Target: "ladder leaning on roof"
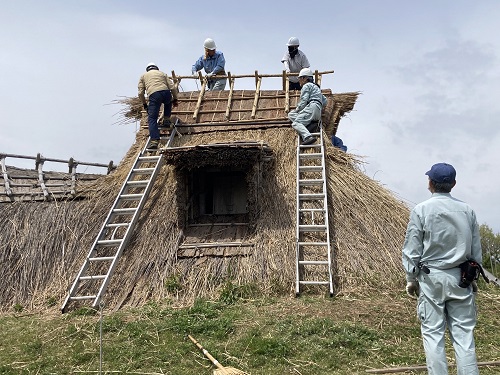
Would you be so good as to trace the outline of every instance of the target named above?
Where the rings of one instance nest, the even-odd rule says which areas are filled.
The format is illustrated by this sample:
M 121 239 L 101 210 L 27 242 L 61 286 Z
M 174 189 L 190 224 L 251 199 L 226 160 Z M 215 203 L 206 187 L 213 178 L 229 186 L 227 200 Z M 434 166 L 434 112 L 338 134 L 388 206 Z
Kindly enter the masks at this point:
M 106 290 L 119 258 L 129 241 L 142 210 L 163 163 L 163 154 L 155 150 L 151 150 L 147 148 L 150 142 L 150 137 L 143 149 L 136 158 L 118 195 L 73 284 L 61 308 L 62 313 L 66 312 L 71 301 L 92 300 L 92 307 L 97 308 Z M 161 137 L 161 141 L 167 139 L 166 147 L 170 147 L 177 131 L 174 125 L 169 137 Z
M 299 136 L 296 154 L 297 164 L 297 179 L 296 184 L 297 188 L 296 247 L 296 296 L 299 296 L 303 285 L 328 285 L 330 296 L 333 296 L 332 266 L 328 216 L 328 210 L 325 163 L 325 149 L 323 141 L 322 121 L 318 123 L 319 131 L 311 134 L 318 137 L 319 143 L 308 145 L 301 145 Z

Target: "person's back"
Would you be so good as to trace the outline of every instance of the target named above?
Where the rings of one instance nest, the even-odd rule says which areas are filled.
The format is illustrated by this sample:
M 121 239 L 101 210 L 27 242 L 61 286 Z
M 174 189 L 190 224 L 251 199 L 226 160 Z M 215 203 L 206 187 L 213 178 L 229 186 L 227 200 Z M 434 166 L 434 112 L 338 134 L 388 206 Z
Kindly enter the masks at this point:
M 479 241 L 479 238 L 472 238 L 477 224 L 475 213 L 469 205 L 459 200 L 454 198 L 448 193 L 434 193 L 431 198 L 415 206 L 413 212 L 420 217 L 420 221 L 424 223 L 423 228 L 424 237 L 422 241 L 423 245 L 422 255 L 419 261 L 431 265 L 439 269 L 447 269 L 457 267 L 466 260 L 472 258 L 480 257 L 480 254 L 472 254 L 472 249 L 477 249 L 479 246 L 472 246 L 472 241 Z
M 147 94 L 150 95 L 158 91 L 165 90 L 169 90 L 170 88 L 167 83 L 167 78 L 166 74 L 159 70 L 152 69 L 143 74 L 143 78 Z
M 406 292 L 411 298 L 418 298 L 417 313 L 420 322 L 428 372 L 431 375 L 448 375 L 448 369 L 445 345 L 445 334 L 447 328 L 454 348 L 456 364 L 459 374 L 478 375 L 478 371 L 473 332 L 476 324 L 475 281 L 463 283 L 462 265 L 469 265 L 472 260 L 480 266 L 482 262 L 482 255 L 478 223 L 474 211 L 467 204 L 452 197 L 450 193 L 456 183 L 456 172 L 453 166 L 445 163 L 434 164 L 426 174 L 428 178 L 428 189 L 432 194 L 431 198 L 415 206 L 411 212 L 402 252 L 402 262 L 407 281 Z

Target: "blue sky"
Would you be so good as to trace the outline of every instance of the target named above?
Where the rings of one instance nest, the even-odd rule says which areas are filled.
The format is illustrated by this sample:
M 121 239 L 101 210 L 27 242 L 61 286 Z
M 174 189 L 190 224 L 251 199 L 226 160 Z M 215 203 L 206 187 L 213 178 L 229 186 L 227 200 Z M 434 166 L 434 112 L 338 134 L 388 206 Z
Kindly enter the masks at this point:
M 155 61 L 163 71 L 190 74 L 191 65 L 201 55 L 203 39 L 212 37 L 226 57 L 228 71 L 234 74 L 279 73 L 282 69 L 281 60 L 288 37 L 297 36 L 314 70 L 336 70 L 322 85 L 336 92 L 362 91 L 355 110 L 341 121 L 338 133 L 350 151 L 365 158 L 365 172 L 412 206 L 428 197 L 426 171 L 436 162 L 449 162 L 457 168 L 457 184 L 452 194 L 471 204 L 477 212 L 479 220 L 500 233 L 500 174 L 498 168 L 500 152 L 499 108 L 500 86 L 500 25 L 500 2 L 492 0 L 476 1 L 451 0 L 411 2 L 396 0 L 321 1 L 317 7 L 298 1 L 215 2 L 109 1 L 31 1 L 20 0 L 3 3 L 0 18 L 0 83 L 0 152 L 35 156 L 39 152 L 47 157 L 107 163 L 110 159 L 119 162 L 135 139 L 136 125 L 117 126 L 119 106 L 110 103 L 124 96 L 135 96 L 138 79 L 148 62 Z M 185 91 L 196 89 L 192 81 L 181 83 Z

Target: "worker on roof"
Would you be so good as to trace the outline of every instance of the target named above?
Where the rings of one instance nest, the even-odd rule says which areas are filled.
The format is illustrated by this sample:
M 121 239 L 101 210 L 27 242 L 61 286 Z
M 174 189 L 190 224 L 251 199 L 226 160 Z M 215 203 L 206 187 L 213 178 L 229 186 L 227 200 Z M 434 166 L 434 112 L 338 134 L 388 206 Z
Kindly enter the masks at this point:
M 227 82 L 227 78 L 216 78 L 216 76 L 226 76 L 225 67 L 225 59 L 222 52 L 216 50 L 216 45 L 214 40 L 208 37 L 204 42 L 203 46 L 205 53 L 196 61 L 192 67 L 192 73 L 195 78 L 199 77 L 197 72 L 203 69 L 206 74 L 205 78 L 207 81 L 208 90 L 213 91 L 219 91 L 224 90 Z
M 298 37 L 290 37 L 286 45 L 288 49 L 281 61 L 283 63 L 286 73 L 298 73 L 304 68 L 310 68 L 310 64 L 306 56 L 299 48 L 300 43 Z M 298 76 L 288 76 L 290 90 L 302 90 L 298 80 Z
M 406 291 L 409 296 L 418 299 L 417 314 L 420 321 L 428 373 L 436 375 L 448 374 L 447 357 L 445 346 L 445 334 L 447 328 L 454 348 L 456 365 L 459 375 L 479 375 L 473 333 L 476 323 L 476 312 L 475 295 L 478 289 L 475 280 L 478 276 L 475 269 L 472 273 L 472 278 L 466 277 L 462 268 L 474 262 L 479 270 L 482 263 L 482 253 L 479 228 L 475 212 L 469 205 L 451 196 L 450 192 L 456 183 L 456 171 L 452 165 L 445 163 L 438 163 L 433 165 L 429 171 L 425 173 L 428 177 L 428 189 L 432 195 L 429 199 L 416 205 L 411 211 L 402 252 L 402 262 L 406 275 Z
M 299 83 L 301 87 L 300 99 L 295 109 L 289 112 L 288 117 L 292 122 L 292 126 L 297 132 L 301 138 L 302 144 L 307 145 L 315 143 L 317 139 L 312 135 L 307 127 L 313 122 L 318 122 L 321 118 L 322 109 L 327 105 L 327 98 L 322 94 L 319 86 L 314 82 L 312 70 L 308 68 L 304 68 L 300 72 L 298 76 Z
M 148 114 L 148 127 L 151 140 L 147 148 L 154 149 L 158 148 L 160 137 L 158 125 L 158 117 L 162 103 L 164 105 L 163 126 L 169 126 L 172 107 L 177 107 L 178 103 L 178 95 L 177 90 L 169 77 L 159 69 L 155 63 L 151 62 L 146 66 L 146 72 L 140 77 L 138 85 L 138 95 L 144 107 Z M 146 101 L 145 94 L 147 94 L 149 102 L 149 106 Z

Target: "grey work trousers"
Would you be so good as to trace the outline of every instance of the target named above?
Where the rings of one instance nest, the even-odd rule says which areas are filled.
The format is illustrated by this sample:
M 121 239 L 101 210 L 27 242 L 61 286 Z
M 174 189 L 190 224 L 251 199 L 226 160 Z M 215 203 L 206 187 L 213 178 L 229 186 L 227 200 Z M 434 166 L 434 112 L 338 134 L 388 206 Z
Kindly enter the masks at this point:
M 448 370 L 445 347 L 445 335 L 447 327 L 454 349 L 458 375 L 479 375 L 478 370 L 473 332 L 475 327 L 477 314 L 474 294 L 471 286 L 465 288 L 459 287 L 460 269 L 456 268 L 445 270 L 430 268 L 429 275 L 421 272 L 418 277 L 420 288 L 420 293 L 418 301 L 417 312 L 421 325 L 421 330 L 426 358 L 428 374 L 433 375 L 448 375 Z

